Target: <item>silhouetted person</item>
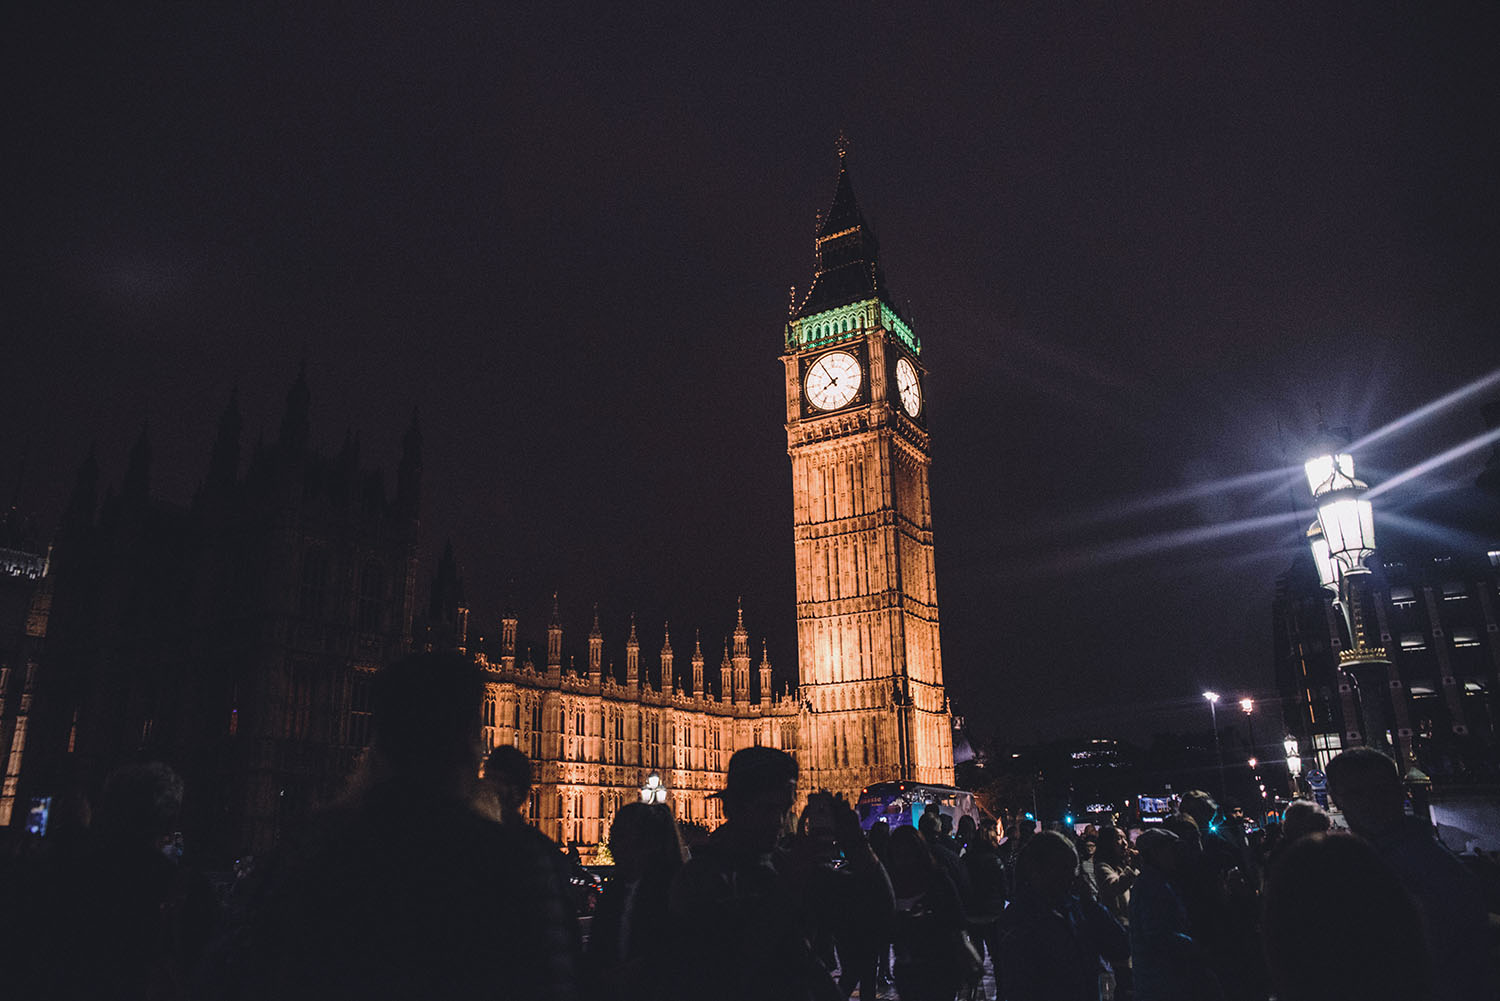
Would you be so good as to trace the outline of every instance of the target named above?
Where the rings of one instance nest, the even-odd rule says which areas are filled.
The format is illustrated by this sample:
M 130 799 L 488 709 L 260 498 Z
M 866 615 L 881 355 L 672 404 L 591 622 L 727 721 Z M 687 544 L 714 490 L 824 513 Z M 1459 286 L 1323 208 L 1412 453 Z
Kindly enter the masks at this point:
M 1487 925 L 1489 920 L 1477 879 L 1435 837 L 1430 823 L 1404 813 L 1405 793 L 1394 761 L 1371 748 L 1356 748 L 1338 754 L 1326 767 L 1330 792 L 1353 832 L 1369 842 L 1415 901 L 1423 919 L 1432 967 L 1433 997 L 1439 1001 L 1495 998 L 1497 990 L 1487 948 Z
M 673 815 L 666 805 L 632 802 L 620 807 L 609 830 L 609 846 L 614 865 L 613 876 L 593 916 L 586 959 L 592 990 L 599 997 L 635 1001 L 659 997 L 664 986 L 662 972 L 671 957 L 670 888 L 686 854 Z
M 892 831 L 889 849 L 889 873 L 895 898 L 894 947 L 896 988 L 902 1001 L 952 1001 L 960 985 L 971 978 L 979 967 L 978 957 L 965 938 L 965 913 L 958 893 L 942 865 L 936 861 L 931 846 L 916 830 L 903 826 Z
M 1135 852 L 1124 829 L 1107 824 L 1098 830 L 1094 866 L 1098 901 L 1122 927 L 1128 929 L 1130 893 L 1138 874 Z M 1125 963 L 1112 963 L 1120 996 L 1129 997 L 1134 988 L 1129 961 Z
M 1046 831 L 1032 839 L 1019 858 L 1015 899 L 1005 913 L 1002 948 L 1004 972 L 1002 996 L 1010 1001 L 1096 1001 L 1099 995 L 1099 977 L 1105 962 L 1123 964 L 1130 954 L 1126 932 L 1095 899 L 1074 893 L 1079 862 L 1076 850 L 1063 834 Z
M 971 891 L 968 875 L 959 855 L 953 848 L 951 840 L 942 833 L 941 815 L 933 807 L 922 815 L 918 829 L 936 861 L 942 868 L 958 892 L 960 900 L 967 906 Z
M 691 857 L 673 881 L 670 910 L 679 935 L 678 964 L 673 977 L 673 996 L 685 1000 L 705 997 L 749 1001 L 773 998 L 789 1001 L 836 1001 L 841 998 L 828 972 L 813 954 L 808 937 L 810 923 L 802 905 L 801 890 L 784 875 L 785 862 L 775 852 L 796 796 L 797 763 L 785 752 L 765 746 L 739 749 L 730 759 L 726 787 L 720 794 L 726 820 Z
M 958 819 L 955 837 L 960 854 L 964 853 L 972 843 L 977 833 L 978 826 L 973 816 L 966 814 Z
M 177 774 L 164 763 L 152 762 L 121 766 L 107 777 L 90 832 L 75 829 L 65 849 L 48 858 L 42 881 L 34 887 L 22 944 L 13 962 L 6 964 L 6 987 L 20 997 L 188 998 L 191 976 L 217 926 L 219 911 L 214 891 L 202 875 L 181 862 L 177 832 L 185 787 Z
M 1368 843 L 1349 835 L 1316 832 L 1303 835 L 1281 853 L 1271 871 L 1265 903 L 1265 947 L 1276 995 L 1280 1001 L 1320 1001 L 1331 998 L 1349 998 L 1361 1001 L 1407 1001 L 1429 998 L 1429 963 L 1418 909 L 1390 869 Z M 1336 913 L 1338 920 L 1318 923 L 1316 934 L 1309 934 L 1309 914 Z
M 891 828 L 887 820 L 879 819 L 872 823 L 866 834 L 868 844 L 888 874 L 889 870 L 889 848 Z M 883 984 L 891 984 L 890 951 L 890 934 L 888 930 L 883 943 L 879 950 L 877 975 Z
M 1316 802 L 1305 800 L 1294 800 L 1285 808 L 1281 829 L 1281 841 L 1283 845 L 1288 845 L 1302 837 L 1310 834 L 1330 832 L 1332 826 L 1330 817 L 1324 809 Z
M 1010 879 L 999 851 L 1000 830 L 995 820 L 985 819 L 978 826 L 962 859 L 971 885 L 971 899 L 968 911 L 968 925 L 977 947 L 982 944 L 989 956 L 997 984 L 1001 981 L 1001 958 L 1000 953 L 1001 921 L 1006 905 Z
M 574 893 L 571 877 L 577 865 L 570 854 L 565 854 L 559 845 L 525 818 L 521 811 L 522 805 L 528 802 L 532 788 L 532 763 L 523 752 L 510 744 L 501 744 L 492 749 L 485 759 L 480 801 L 484 802 L 483 792 L 492 795 L 499 821 L 533 843 L 534 850 L 549 860 L 555 871 L 558 884 L 564 888 L 575 915 L 584 911 L 584 902 Z
M 366 773 L 343 802 L 318 817 L 306 840 L 291 852 L 267 901 L 254 918 L 253 955 L 244 972 L 252 996 L 278 999 L 489 997 L 568 1000 L 577 996 L 577 932 L 553 866 L 521 830 L 483 817 L 473 809 L 480 762 L 479 721 L 481 678 L 472 661 L 452 654 L 416 654 L 378 672 L 374 686 L 375 738 Z
M 858 986 L 862 998 L 873 998 L 878 990 L 879 955 L 889 944 L 894 902 L 889 878 L 866 838 L 856 814 L 844 798 L 822 791 L 811 795 L 799 824 L 799 835 L 792 845 L 787 872 L 807 892 L 809 908 L 836 947 L 840 974 L 838 984 L 841 994 L 847 997 Z
M 1129 910 L 1129 934 L 1136 1001 L 1210 1001 L 1223 995 L 1201 949 L 1190 933 L 1188 911 L 1176 884 L 1185 861 L 1191 861 L 1190 851 L 1176 834 L 1160 827 L 1145 830 L 1135 841 L 1140 873 L 1132 888 Z

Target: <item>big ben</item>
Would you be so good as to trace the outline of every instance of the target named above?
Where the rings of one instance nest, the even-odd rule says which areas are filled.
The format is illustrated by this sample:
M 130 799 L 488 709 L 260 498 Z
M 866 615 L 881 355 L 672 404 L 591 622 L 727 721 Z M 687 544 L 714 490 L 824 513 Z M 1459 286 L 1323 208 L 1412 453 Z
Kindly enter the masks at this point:
M 901 780 L 950 785 L 953 780 L 952 734 L 943 681 L 931 514 L 929 438 L 921 341 L 896 306 L 879 263 L 877 241 L 859 210 L 842 153 L 833 203 L 816 230 L 814 280 L 801 299 L 794 299 L 785 332 L 786 426 L 792 470 L 799 676 L 803 716 L 798 745 L 805 789 L 831 789 L 852 796 L 873 782 Z

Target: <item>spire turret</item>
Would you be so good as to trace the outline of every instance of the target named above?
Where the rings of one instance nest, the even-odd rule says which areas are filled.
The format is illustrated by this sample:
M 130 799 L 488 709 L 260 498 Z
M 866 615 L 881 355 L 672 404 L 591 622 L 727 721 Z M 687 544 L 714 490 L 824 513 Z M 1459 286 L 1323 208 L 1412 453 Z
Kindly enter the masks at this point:
M 732 658 L 732 700 L 738 702 L 748 702 L 750 683 L 750 655 L 748 643 L 748 632 L 744 624 L 742 598 L 737 603 L 737 622 L 733 635 Z
M 733 698 L 733 667 L 731 659 L 729 638 L 725 636 L 723 657 L 720 664 L 721 676 L 721 685 L 719 693 L 720 702 L 730 702 Z
M 593 610 L 593 620 L 588 639 L 589 655 L 588 669 L 590 681 L 596 683 L 600 680 L 602 665 L 602 650 L 603 642 L 600 627 L 597 602 Z
M 759 701 L 762 706 L 769 707 L 773 702 L 772 685 L 772 666 L 769 660 L 766 641 L 763 637 L 762 648 L 762 656 L 759 666 Z
M 660 653 L 661 663 L 661 684 L 663 693 L 671 695 L 675 690 L 674 655 L 670 642 L 670 622 L 664 622 L 664 642 Z
M 694 649 L 691 659 L 692 679 L 692 688 L 690 694 L 699 697 L 706 697 L 704 672 L 705 662 L 701 646 L 701 630 L 695 630 Z
M 633 690 L 639 687 L 640 683 L 639 662 L 640 645 L 636 628 L 634 613 L 630 617 L 630 626 L 626 644 L 627 676 L 626 680 L 627 686 Z
M 557 592 L 554 592 L 552 613 L 547 629 L 547 675 L 552 678 L 561 678 L 561 662 L 562 629 L 560 621 L 560 613 Z

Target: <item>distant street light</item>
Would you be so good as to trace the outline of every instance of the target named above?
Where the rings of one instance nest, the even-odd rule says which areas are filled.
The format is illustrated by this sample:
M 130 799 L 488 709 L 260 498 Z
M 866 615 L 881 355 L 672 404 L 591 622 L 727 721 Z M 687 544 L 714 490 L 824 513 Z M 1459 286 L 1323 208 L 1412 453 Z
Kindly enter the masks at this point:
M 1224 800 L 1226 787 L 1223 760 L 1221 751 L 1219 732 L 1217 727 L 1216 706 L 1220 696 L 1214 691 L 1204 691 L 1203 696 L 1208 702 L 1210 706 L 1214 737 L 1216 759 L 1219 776 L 1219 799 Z

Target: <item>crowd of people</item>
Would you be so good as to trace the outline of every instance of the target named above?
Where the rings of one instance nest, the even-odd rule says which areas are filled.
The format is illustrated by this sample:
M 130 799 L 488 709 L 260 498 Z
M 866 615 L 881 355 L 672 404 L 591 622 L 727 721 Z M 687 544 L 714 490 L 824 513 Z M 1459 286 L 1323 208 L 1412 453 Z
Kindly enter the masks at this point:
M 768 747 L 743 748 L 732 756 L 721 797 L 726 822 L 689 852 L 669 806 L 634 802 L 617 811 L 609 832 L 612 878 L 583 930 L 572 896 L 567 856 L 523 818 L 531 764 L 515 747 L 498 747 L 481 762 L 477 728 L 480 678 L 464 657 L 425 653 L 401 660 L 376 676 L 376 743 L 342 798 L 222 894 L 182 858 L 175 836 L 184 789 L 173 771 L 157 762 L 121 767 L 107 781 L 95 817 L 84 808 L 39 850 L 9 859 L 0 875 L 0 966 L 8 996 L 142 998 L 464 998 L 817 1001 L 894 996 L 906 1001 L 994 998 L 1015 1001 L 1411 999 L 1495 999 L 1496 902 L 1421 820 L 1408 815 L 1395 763 L 1370 749 L 1347 750 L 1325 769 L 1350 832 L 1335 831 L 1320 806 L 1297 801 L 1255 841 L 1204 792 L 1185 793 L 1179 814 L 1135 837 L 1118 827 L 1051 827 L 919 811 L 914 826 L 863 825 L 844 798 L 818 791 L 795 816 L 798 770 L 792 756 Z

